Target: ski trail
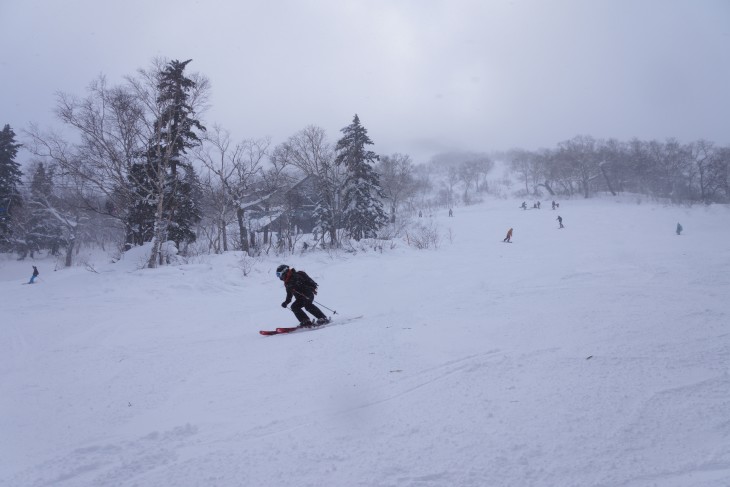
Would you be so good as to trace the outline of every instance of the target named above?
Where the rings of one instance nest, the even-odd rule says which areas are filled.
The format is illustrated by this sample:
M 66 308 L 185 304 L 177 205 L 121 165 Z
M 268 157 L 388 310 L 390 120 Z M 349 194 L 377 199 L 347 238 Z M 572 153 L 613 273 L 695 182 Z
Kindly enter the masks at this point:
M 400 398 L 433 385 L 452 376 L 461 372 L 469 373 L 477 371 L 483 367 L 490 365 L 492 361 L 483 361 L 483 357 L 492 357 L 501 350 L 495 349 L 480 353 L 467 356 L 425 369 L 414 374 L 398 380 L 394 383 L 385 385 L 381 388 L 386 390 L 374 394 L 382 397 L 353 407 L 330 411 L 321 411 L 305 414 L 298 414 L 294 416 L 276 420 L 257 426 L 241 434 L 233 435 L 237 438 L 265 438 L 278 435 L 305 428 L 325 422 L 330 422 L 333 418 L 345 416 L 354 412 L 383 404 Z M 392 373 L 399 373 L 403 371 L 392 371 Z M 392 392 L 393 387 L 398 391 Z
M 385 397 L 339 412 L 338 414 L 347 414 L 355 411 L 372 407 L 406 396 L 423 388 L 431 386 L 460 372 L 474 372 L 492 363 L 479 360 L 483 357 L 492 356 L 501 351 L 497 349 L 464 357 L 459 359 L 454 360 L 432 367 L 423 370 L 396 382 L 396 386 L 401 389 L 394 393 L 384 393 Z

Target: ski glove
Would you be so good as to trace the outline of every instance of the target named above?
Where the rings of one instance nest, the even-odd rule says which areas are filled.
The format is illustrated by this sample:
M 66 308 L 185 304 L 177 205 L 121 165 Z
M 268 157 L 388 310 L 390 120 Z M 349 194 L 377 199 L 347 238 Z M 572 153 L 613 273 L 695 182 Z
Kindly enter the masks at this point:
M 284 301 L 286 302 L 282 302 L 281 305 L 283 308 L 287 308 L 288 304 L 288 302 Z

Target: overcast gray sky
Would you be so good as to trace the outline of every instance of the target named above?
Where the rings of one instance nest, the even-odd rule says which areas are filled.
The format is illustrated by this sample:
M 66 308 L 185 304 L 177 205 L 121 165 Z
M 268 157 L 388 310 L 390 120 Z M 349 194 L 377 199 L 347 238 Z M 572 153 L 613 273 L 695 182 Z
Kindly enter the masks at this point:
M 187 69 L 206 75 L 212 83 L 212 106 L 203 119 L 208 126 L 218 122 L 237 139 L 271 136 L 275 145 L 311 123 L 325 128 L 333 143 L 357 112 L 380 154 L 409 153 L 420 163 L 439 151 L 551 147 L 578 134 L 625 140 L 676 137 L 683 143 L 702 138 L 730 145 L 730 0 L 391 0 L 115 0 L 0 0 L 0 76 L 0 126 L 9 123 L 18 134 L 31 121 L 46 127 L 57 125 L 52 114 L 57 90 L 83 96 L 87 84 L 103 72 L 115 84 L 158 56 L 181 60 L 194 59 Z

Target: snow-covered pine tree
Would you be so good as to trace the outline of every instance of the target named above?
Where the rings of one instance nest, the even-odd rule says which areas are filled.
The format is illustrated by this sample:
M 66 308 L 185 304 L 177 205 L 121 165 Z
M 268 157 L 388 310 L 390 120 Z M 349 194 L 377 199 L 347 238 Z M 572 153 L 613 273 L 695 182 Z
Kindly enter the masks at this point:
M 20 165 L 14 160 L 21 145 L 16 143 L 15 138 L 15 133 L 7 123 L 0 133 L 0 250 L 7 249 L 10 244 L 10 240 L 13 233 L 12 228 L 12 219 L 14 209 L 20 207 L 22 200 L 18 188 L 21 184 L 22 171 L 20 169 Z
M 187 164 L 183 167 L 184 171 L 184 176 L 178 176 L 174 196 L 167 199 L 170 203 L 170 224 L 168 228 L 168 239 L 174 241 L 179 249 L 183 243 L 193 243 L 197 237 L 193 227 L 201 220 L 200 202 L 202 198 L 202 191 L 199 179 L 192 165 Z
M 187 149 L 200 145 L 201 141 L 194 130 L 204 131 L 206 130 L 196 118 L 192 106 L 188 103 L 189 93 L 195 86 L 195 82 L 183 74 L 185 66 L 193 60 L 182 61 L 171 61 L 161 75 L 159 101 L 165 108 L 158 120 L 161 130 L 169 130 L 169 134 L 163 136 L 163 143 L 171 144 L 169 182 L 166 189 L 169 193 L 166 199 L 166 215 L 170 225 L 167 238 L 174 241 L 179 248 L 181 244 L 195 241 L 196 237 L 194 227 L 201 219 L 199 204 L 201 193 L 197 176 L 190 161 L 183 157 Z
M 371 238 L 376 236 L 377 231 L 387 223 L 387 217 L 383 207 L 382 199 L 384 196 L 379 181 L 379 177 L 373 166 L 379 156 L 372 151 L 366 150 L 365 146 L 374 144 L 367 135 L 367 131 L 361 124 L 359 118 L 356 113 L 351 124 L 340 131 L 345 135 L 337 142 L 335 164 L 344 166 L 346 170 L 342 203 L 343 225 L 349 236 L 357 241 L 363 238 Z
M 193 196 L 192 185 L 185 182 L 186 175 L 193 174 L 192 165 L 184 156 L 186 149 L 200 145 L 200 140 L 195 130 L 205 131 L 205 127 L 196 119 L 190 96 L 196 89 L 196 82 L 184 75 L 185 66 L 192 60 L 182 61 L 172 60 L 158 74 L 156 103 L 158 114 L 154 124 L 154 132 L 150 140 L 146 158 L 149 174 L 153 175 L 153 194 L 151 200 L 155 206 L 153 226 L 153 247 L 148 266 L 154 268 L 161 259 L 162 244 L 171 237 L 170 226 L 174 227 L 173 235 L 185 242 L 194 240 L 193 226 L 200 218 L 199 211 L 186 211 L 199 206 L 190 200 Z

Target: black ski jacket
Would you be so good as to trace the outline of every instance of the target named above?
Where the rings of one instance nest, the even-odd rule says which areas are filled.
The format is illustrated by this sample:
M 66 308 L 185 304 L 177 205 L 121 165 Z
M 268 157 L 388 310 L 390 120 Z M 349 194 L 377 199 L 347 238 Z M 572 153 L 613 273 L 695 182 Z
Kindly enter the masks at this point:
M 291 268 L 287 273 L 284 279 L 285 288 L 287 293 L 285 303 L 291 302 L 293 296 L 299 296 L 303 295 L 309 299 L 313 299 L 317 289 L 317 283 L 310 278 L 304 271 L 296 271 L 295 269 Z

